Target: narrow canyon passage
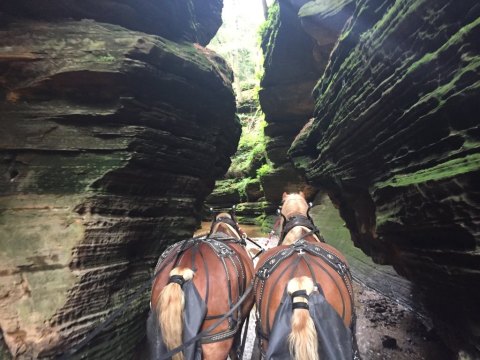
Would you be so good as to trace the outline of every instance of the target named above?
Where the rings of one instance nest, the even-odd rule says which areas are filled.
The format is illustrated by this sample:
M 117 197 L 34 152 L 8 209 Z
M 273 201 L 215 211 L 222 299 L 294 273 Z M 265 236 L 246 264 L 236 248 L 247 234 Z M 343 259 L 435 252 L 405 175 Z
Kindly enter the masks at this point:
M 285 192 L 301 192 L 314 204 L 310 214 L 325 240 L 346 256 L 354 278 L 360 352 L 364 359 L 480 359 L 480 120 L 480 5 L 477 0 L 82 0 L 0 1 L 0 359 L 56 359 L 74 352 L 70 358 L 103 359 L 133 359 L 144 342 L 150 295 L 148 285 L 159 257 L 168 246 L 191 237 L 210 216 L 208 208 L 227 209 L 234 205 L 238 221 L 250 237 L 262 239 L 278 225 L 277 209 Z M 76 347 L 112 314 L 126 306 L 119 317 L 80 348 Z

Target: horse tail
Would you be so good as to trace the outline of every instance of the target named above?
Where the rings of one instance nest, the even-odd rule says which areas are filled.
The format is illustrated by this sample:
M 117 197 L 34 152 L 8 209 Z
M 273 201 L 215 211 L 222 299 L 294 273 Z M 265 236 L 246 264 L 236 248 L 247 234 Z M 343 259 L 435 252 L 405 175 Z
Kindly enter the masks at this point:
M 168 284 L 161 291 L 157 305 L 157 313 L 164 344 L 170 350 L 174 349 L 182 344 L 183 322 L 183 316 L 185 302 L 184 295 L 182 288 L 183 283 L 193 278 L 194 273 L 191 269 L 184 267 L 176 267 L 170 271 L 170 279 Z M 179 352 L 172 357 L 172 360 L 184 360 L 183 352 Z
M 314 286 L 312 279 L 303 275 L 290 280 L 287 286 L 287 292 L 292 298 L 293 303 L 305 303 L 305 305 L 300 305 L 297 309 L 294 305 L 291 321 L 291 326 L 292 330 L 288 338 L 290 354 L 294 360 L 319 360 L 317 334 L 313 320 L 310 315 L 308 308 L 308 297 L 313 290 Z

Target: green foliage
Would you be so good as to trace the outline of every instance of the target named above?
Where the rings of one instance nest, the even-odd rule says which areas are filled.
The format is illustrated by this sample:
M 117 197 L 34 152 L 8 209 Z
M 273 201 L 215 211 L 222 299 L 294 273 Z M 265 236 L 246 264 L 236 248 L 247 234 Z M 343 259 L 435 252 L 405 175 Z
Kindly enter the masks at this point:
M 226 175 L 227 181 L 217 187 L 228 186 L 230 191 L 234 191 L 239 195 L 242 202 L 247 202 L 247 188 L 251 196 L 255 192 L 256 197 L 261 194 L 261 186 L 257 177 L 257 173 L 262 167 L 265 171 L 266 155 L 266 142 L 264 132 L 266 124 L 263 114 L 260 109 L 258 95 L 260 87 L 260 80 L 263 74 L 263 60 L 258 38 L 258 28 L 263 20 L 263 10 L 262 3 L 258 0 L 224 0 L 223 25 L 209 46 L 223 57 L 232 68 L 235 76 L 234 88 L 237 96 L 239 114 L 238 114 L 242 127 L 242 134 L 238 146 L 237 152 L 232 159 L 232 163 Z M 249 222 L 263 212 L 262 207 L 256 212 L 249 208 L 244 213 L 243 222 Z M 261 224 L 264 219 L 264 215 L 256 223 Z M 274 9 L 273 14 L 279 11 Z M 255 16 L 260 16 L 255 21 Z
M 235 78 L 234 87 L 238 99 L 242 100 L 242 92 L 244 88 L 249 89 L 255 86 L 258 81 L 256 75 L 261 67 L 261 53 L 256 35 L 256 30 L 261 23 L 263 18 L 263 12 L 260 1 L 254 0 L 225 0 L 224 7 L 222 15 L 223 23 L 217 34 L 208 46 L 221 55 L 231 67 L 234 73 Z
M 260 26 L 257 33 L 258 35 L 258 39 L 260 44 L 263 44 L 264 40 L 268 37 L 269 37 L 277 22 L 279 17 L 279 12 L 280 8 L 278 3 L 277 1 L 269 7 L 268 13 L 268 17 Z
M 245 178 L 240 181 L 241 182 L 236 183 L 236 186 L 240 195 L 240 197 L 242 201 L 246 201 L 247 199 L 246 188 L 248 184 L 255 181 L 255 179 L 249 178 Z
M 273 172 L 273 167 L 268 163 L 266 163 L 260 167 L 257 171 L 257 177 L 261 178 L 262 177 L 268 174 Z
M 268 50 L 269 46 L 268 45 L 275 39 L 276 35 L 276 30 L 278 27 L 280 8 L 278 1 L 277 1 L 269 7 L 268 17 L 266 21 L 260 25 L 258 32 L 259 42 L 263 51 L 265 57 L 267 57 Z
M 233 158 L 231 166 L 227 174 L 228 177 L 234 177 L 239 178 L 247 176 L 255 177 L 256 171 L 266 160 L 264 128 L 266 123 L 263 118 L 259 119 L 251 116 L 244 116 L 240 116 L 243 130 L 239 143 L 237 152 Z

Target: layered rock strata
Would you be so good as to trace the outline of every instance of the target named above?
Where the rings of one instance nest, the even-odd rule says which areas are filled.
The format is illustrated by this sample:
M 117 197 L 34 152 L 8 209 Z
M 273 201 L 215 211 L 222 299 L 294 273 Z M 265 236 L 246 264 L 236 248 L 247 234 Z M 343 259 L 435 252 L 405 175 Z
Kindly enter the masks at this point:
M 116 309 L 120 308 L 149 278 L 158 255 L 168 244 L 190 236 L 198 223 L 202 201 L 227 169 L 240 135 L 240 127 L 235 117 L 235 104 L 231 84 L 231 72 L 219 57 L 198 45 L 173 42 L 167 39 L 92 20 L 44 22 L 16 19 L 0 27 L 0 253 L 0 326 L 10 353 L 18 358 L 50 358 L 72 348 Z M 130 358 L 134 348 L 143 335 L 149 294 L 147 290 L 130 305 L 121 316 L 76 355 L 92 359 Z M 19 4 L 18 14 L 29 15 Z M 2 4 L 2 11 L 15 5 Z
M 161 1 L 149 0 L 111 0 L 107 1 L 87 0 L 80 1 L 66 0 L 59 0 L 54 2 L 47 0 L 19 0 L 14 2 L 4 1 L 0 3 L 0 12 L 19 18 L 53 21 L 72 19 L 76 20 L 89 19 L 104 23 L 116 24 L 129 29 L 157 35 L 173 41 L 184 41 L 195 42 L 205 46 L 214 36 L 221 24 L 221 13 L 223 5 L 223 0 L 165 0 Z
M 323 76 L 315 87 L 315 119 L 299 136 L 290 151 L 298 168 L 304 170 L 309 181 L 328 190 L 346 222 L 355 243 L 378 262 L 393 265 L 397 272 L 411 280 L 424 293 L 424 303 L 436 312 L 437 326 L 442 327 L 451 346 L 478 355 L 480 351 L 478 306 L 480 295 L 474 289 L 480 282 L 479 234 L 480 222 L 480 129 L 479 125 L 480 61 L 480 6 L 477 1 L 425 0 L 384 1 L 363 0 L 358 3 L 352 19 L 342 33 Z
M 295 137 L 312 116 L 314 108 L 314 103 L 311 94 L 316 82 L 325 68 L 330 53 L 348 16 L 352 11 L 351 1 L 344 1 L 340 4 L 334 4 L 336 10 L 324 15 L 322 19 L 326 21 L 326 27 L 313 26 L 318 15 L 315 2 L 288 0 L 281 0 L 272 5 L 262 38 L 262 47 L 265 58 L 264 66 L 265 72 L 261 82 L 260 101 L 267 123 L 265 130 L 267 155 L 273 167 L 271 172 L 262 177 L 263 188 L 268 190 L 265 195 L 268 201 L 279 203 L 283 191 L 295 191 L 305 187 L 304 176 L 294 168 L 288 158 L 287 151 Z M 301 22 L 297 13 L 306 7 Z M 328 5 L 323 4 L 319 7 L 330 9 Z M 309 34 L 314 35 L 313 39 Z

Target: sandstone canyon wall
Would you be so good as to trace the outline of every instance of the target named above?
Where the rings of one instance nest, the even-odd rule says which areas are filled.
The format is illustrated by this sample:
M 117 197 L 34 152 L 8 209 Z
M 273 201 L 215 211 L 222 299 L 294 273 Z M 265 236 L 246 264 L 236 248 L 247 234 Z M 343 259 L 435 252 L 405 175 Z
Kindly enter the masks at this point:
M 309 183 L 328 192 L 344 218 L 354 244 L 379 263 L 393 265 L 397 272 L 412 281 L 423 303 L 434 316 L 437 327 L 451 347 L 478 356 L 480 349 L 480 319 L 478 315 L 480 272 L 479 246 L 480 242 L 480 129 L 479 125 L 480 63 L 480 5 L 478 1 L 416 0 L 301 1 L 279 0 L 280 19 L 290 13 L 288 20 L 279 21 L 271 27 L 269 49 L 266 54 L 266 74 L 262 102 L 273 141 L 270 149 L 283 147 L 295 138 L 288 152 L 299 174 L 304 174 Z M 295 67 L 305 70 L 292 75 L 293 65 L 283 62 L 270 63 L 276 49 L 308 63 Z M 300 25 L 311 38 L 311 44 L 300 49 L 301 40 L 291 41 L 281 37 L 282 33 L 299 33 Z M 289 98 L 298 107 L 305 104 L 299 117 L 289 116 L 285 125 L 276 109 L 287 115 L 292 108 L 282 109 L 290 103 L 282 98 Z M 309 121 L 308 93 L 299 94 L 299 88 L 316 82 L 311 108 L 313 119 Z M 290 87 L 272 101 L 269 71 L 277 75 L 278 90 Z M 287 65 L 290 72 L 274 70 L 280 65 Z M 329 55 L 326 61 L 318 61 L 320 53 Z M 305 59 L 314 59 L 315 68 Z M 278 129 L 280 136 L 274 136 L 273 129 Z
M 122 305 L 151 275 L 153 265 L 163 248 L 168 244 L 190 236 L 197 225 L 203 200 L 227 169 L 240 135 L 240 127 L 235 117 L 235 101 L 231 86 L 232 74 L 222 59 L 203 47 L 219 28 L 222 4 L 221 0 L 74 2 L 22 1 L 0 3 L 0 326 L 6 346 L 0 352 L 21 358 L 48 358 L 56 356 L 75 345 L 101 321 Z M 145 292 L 123 315 L 76 355 L 92 359 L 130 358 L 136 345 L 143 335 L 149 294 Z

